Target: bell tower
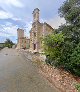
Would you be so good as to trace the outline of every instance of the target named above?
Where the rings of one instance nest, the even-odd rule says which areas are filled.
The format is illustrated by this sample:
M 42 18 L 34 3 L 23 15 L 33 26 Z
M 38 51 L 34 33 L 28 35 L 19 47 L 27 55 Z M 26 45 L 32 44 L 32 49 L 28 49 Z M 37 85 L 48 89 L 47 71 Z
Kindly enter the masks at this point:
M 39 11 L 41 11 L 37 8 L 35 9 L 34 10 L 32 14 L 33 14 L 33 22 L 35 22 L 39 21 Z

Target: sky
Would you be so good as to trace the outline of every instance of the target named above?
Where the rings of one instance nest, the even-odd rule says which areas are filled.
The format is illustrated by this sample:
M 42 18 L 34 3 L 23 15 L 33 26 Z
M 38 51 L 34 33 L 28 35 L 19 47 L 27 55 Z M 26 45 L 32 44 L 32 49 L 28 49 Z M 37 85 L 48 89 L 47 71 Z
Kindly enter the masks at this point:
M 17 29 L 19 28 L 24 29 L 25 33 L 26 34 L 24 35 L 29 37 L 29 32 L 31 28 L 33 20 L 33 16 L 32 13 L 35 8 L 39 8 L 40 12 L 40 22 L 46 22 L 51 25 L 54 29 L 58 28 L 59 26 L 65 23 L 65 19 L 64 18 L 60 18 L 58 12 L 58 10 L 65 0 L 0 0 L 0 43 L 4 42 L 6 39 L 7 38 L 8 38 L 14 42 L 15 43 L 17 43 Z

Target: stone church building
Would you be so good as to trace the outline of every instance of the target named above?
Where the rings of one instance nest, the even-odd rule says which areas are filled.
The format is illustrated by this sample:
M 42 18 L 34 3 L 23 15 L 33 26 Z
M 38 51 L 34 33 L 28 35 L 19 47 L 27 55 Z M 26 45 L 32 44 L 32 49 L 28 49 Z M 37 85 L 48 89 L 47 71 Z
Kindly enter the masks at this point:
M 44 23 L 40 23 L 39 18 L 39 11 L 41 11 L 37 8 L 35 9 L 34 10 L 32 14 L 33 14 L 33 20 L 32 27 L 30 31 L 30 51 L 33 52 L 39 52 L 39 53 L 43 52 L 42 46 L 43 42 L 42 42 L 41 38 L 43 38 L 48 35 L 52 33 L 53 30 L 54 32 L 54 30 L 50 25 L 45 22 Z
M 24 30 L 19 28 L 17 30 L 18 41 L 17 42 L 17 49 L 29 49 L 30 41 L 30 39 L 26 37 L 24 37 Z

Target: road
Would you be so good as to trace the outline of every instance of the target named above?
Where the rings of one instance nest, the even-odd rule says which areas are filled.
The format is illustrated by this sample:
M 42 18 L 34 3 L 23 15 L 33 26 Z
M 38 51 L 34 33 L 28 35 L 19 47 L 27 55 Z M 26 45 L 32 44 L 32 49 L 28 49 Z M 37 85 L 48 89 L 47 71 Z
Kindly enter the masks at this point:
M 50 83 L 40 74 L 39 75 L 38 69 L 28 58 L 24 59 L 26 58 L 17 51 L 18 50 L 10 49 L 2 49 L 4 50 L 0 51 L 0 92 L 58 92 L 55 87 L 51 87 Z

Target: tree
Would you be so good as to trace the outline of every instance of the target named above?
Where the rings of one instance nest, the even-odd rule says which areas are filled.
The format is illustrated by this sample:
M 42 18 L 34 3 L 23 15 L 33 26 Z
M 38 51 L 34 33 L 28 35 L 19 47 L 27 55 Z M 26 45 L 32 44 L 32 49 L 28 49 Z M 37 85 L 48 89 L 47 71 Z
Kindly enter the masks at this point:
M 64 68 L 74 74 L 80 76 L 79 70 L 80 71 L 79 67 L 80 63 L 79 61 L 80 55 L 79 48 L 80 50 L 80 0 L 66 0 L 66 2 L 64 2 L 64 4 L 60 7 L 59 12 L 61 17 L 64 17 L 66 21 L 66 25 L 61 26 L 58 30 L 58 31 L 62 32 L 65 36 L 64 42 L 65 42 L 63 46 L 63 54 L 61 60 L 61 62 L 65 62 L 62 64 L 64 64 Z
M 71 32 L 72 33 L 68 35 L 70 35 L 72 40 L 76 43 L 78 44 L 80 41 L 80 0 L 66 0 L 62 6 L 60 7 L 59 12 L 60 16 L 65 18 L 67 24 L 66 25 L 66 29 L 70 29 L 66 32 L 69 33 Z M 61 30 L 63 31 L 64 29 Z M 64 32 L 65 32 L 66 31 L 64 31 Z
M 13 48 L 11 47 L 15 44 L 9 39 L 6 39 L 5 44 L 4 42 L 4 47 Z
M 79 61 L 80 57 L 80 0 L 66 0 L 62 6 L 60 7 L 59 12 L 60 16 L 65 18 L 66 22 L 67 23 L 61 26 L 55 31 L 58 31 L 54 34 L 51 34 L 49 37 L 45 38 L 44 43 L 47 46 L 44 46 L 45 50 L 45 54 L 47 52 L 49 54 L 48 57 L 47 62 L 58 67 L 59 68 L 63 68 L 68 71 L 78 76 L 80 76 L 80 59 Z M 60 41 L 60 44 L 56 42 L 59 41 Z M 61 40 L 59 39 L 63 38 L 63 40 Z M 59 35 L 63 35 L 64 36 L 59 36 Z M 58 40 L 55 40 L 56 39 Z
M 60 16 L 65 18 L 66 22 L 72 25 L 72 24 L 75 25 L 79 26 L 80 22 L 80 0 L 66 0 L 62 6 L 60 7 L 59 12 Z
M 80 42 L 74 50 L 73 53 L 72 52 L 70 59 L 70 63 L 69 61 L 70 65 L 69 63 L 71 70 L 72 68 L 73 73 L 74 73 L 79 76 L 80 76 Z

